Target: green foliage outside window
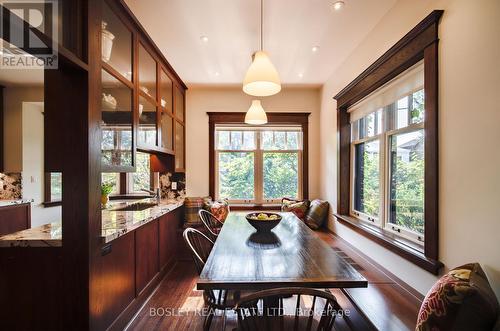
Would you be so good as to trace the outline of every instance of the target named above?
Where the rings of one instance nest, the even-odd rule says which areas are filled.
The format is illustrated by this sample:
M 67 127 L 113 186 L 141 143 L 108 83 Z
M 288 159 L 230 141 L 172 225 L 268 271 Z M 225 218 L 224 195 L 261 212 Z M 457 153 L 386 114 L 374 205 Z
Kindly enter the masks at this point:
M 277 199 L 287 197 L 298 198 L 298 153 L 279 153 L 265 152 L 263 160 L 264 196 L 265 199 Z
M 254 195 L 254 154 L 249 152 L 221 152 L 219 155 L 219 193 L 221 198 L 239 199 L 237 200 L 253 199 Z

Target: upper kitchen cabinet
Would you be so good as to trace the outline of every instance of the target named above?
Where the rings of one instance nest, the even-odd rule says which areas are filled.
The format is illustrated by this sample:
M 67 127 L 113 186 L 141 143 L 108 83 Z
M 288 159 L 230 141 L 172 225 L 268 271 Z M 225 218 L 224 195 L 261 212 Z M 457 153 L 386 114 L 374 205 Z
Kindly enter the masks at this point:
M 133 139 L 133 113 L 132 109 L 133 99 L 133 92 L 131 88 L 103 69 L 102 72 L 102 118 L 101 124 L 102 134 L 102 139 L 101 143 L 103 171 L 108 171 L 112 172 L 119 171 L 133 171 L 134 167 L 133 156 L 134 156 Z
M 134 91 L 133 48 L 134 40 L 133 33 L 119 16 L 115 14 L 104 0 L 102 4 L 101 39 L 101 55 L 102 69 L 101 74 L 102 92 L 101 109 L 102 119 L 101 123 L 102 137 L 101 143 L 103 172 L 134 171 L 134 157 L 135 153 L 134 142 Z
M 174 128 L 173 123 L 174 123 L 173 114 L 173 84 L 171 79 L 165 70 L 161 68 L 160 73 L 160 95 L 161 117 L 161 127 L 160 134 L 161 148 L 173 154 L 174 150 L 174 137 L 173 132 Z
M 144 45 L 140 42 L 138 46 L 138 84 L 139 88 L 138 92 L 139 98 L 138 111 L 139 115 L 138 140 L 138 147 L 147 150 L 151 149 L 155 150 L 158 146 L 158 123 L 157 80 L 157 72 L 158 70 L 157 63 L 151 54 L 146 49 Z
M 175 172 L 185 172 L 185 128 L 183 124 L 178 121 L 175 121 Z
M 134 171 L 136 150 L 154 154 L 163 155 L 171 160 L 172 169 L 176 158 L 176 169 L 184 169 L 184 128 L 185 124 L 184 95 L 186 87 L 164 56 L 141 27 L 113 1 L 103 1 L 101 29 L 101 41 L 103 80 L 102 85 L 102 127 L 103 137 L 102 148 L 103 170 L 109 172 Z
M 174 88 L 174 106 L 175 126 L 174 130 L 175 136 L 175 172 L 185 172 L 185 96 L 184 89 L 176 85 Z
M 174 100 L 175 112 L 175 116 L 179 121 L 184 122 L 185 120 L 185 98 L 184 91 L 181 87 L 177 86 L 175 86 L 174 91 Z
M 101 35 L 102 63 L 104 68 L 108 71 L 119 77 L 131 82 L 133 77 L 132 62 L 133 46 L 133 36 L 131 31 L 126 26 L 118 16 L 114 14 L 109 6 L 103 1 L 102 13 L 103 17 L 101 23 L 102 30 Z

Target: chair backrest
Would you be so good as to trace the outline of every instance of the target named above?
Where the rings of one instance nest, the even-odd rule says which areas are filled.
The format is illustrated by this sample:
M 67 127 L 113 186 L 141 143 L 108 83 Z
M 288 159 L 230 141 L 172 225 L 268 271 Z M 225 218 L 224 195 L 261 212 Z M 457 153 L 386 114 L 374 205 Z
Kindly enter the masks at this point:
M 190 249 L 199 275 L 200 274 L 207 260 L 213 246 L 214 242 L 204 234 L 198 230 L 191 228 L 186 228 L 183 233 L 183 237 L 186 243 Z
M 336 316 L 343 313 L 336 299 L 331 293 L 320 290 L 305 288 L 278 288 L 280 289 L 264 290 L 244 297 L 235 307 L 238 317 L 238 330 L 246 331 L 251 330 L 267 331 L 282 330 L 307 330 L 328 331 L 332 330 Z
M 203 210 L 199 210 L 199 216 L 201 220 L 207 229 L 208 231 L 209 237 L 214 241 L 216 240 L 219 233 L 223 225 L 224 224 L 211 213 L 206 210 L 201 209 Z

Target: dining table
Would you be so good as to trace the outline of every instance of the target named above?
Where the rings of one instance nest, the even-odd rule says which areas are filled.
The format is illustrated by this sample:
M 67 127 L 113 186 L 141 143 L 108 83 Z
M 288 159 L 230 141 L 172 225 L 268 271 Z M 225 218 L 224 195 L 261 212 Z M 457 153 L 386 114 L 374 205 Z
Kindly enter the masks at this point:
M 197 282 L 197 290 L 216 290 L 220 289 L 250 291 L 288 287 L 302 287 L 323 289 L 328 288 L 359 288 L 368 286 L 367 280 L 352 266 L 302 221 L 290 212 L 279 213 L 282 217 L 281 222 L 269 232 L 257 233 L 245 218 L 246 212 L 230 212 L 218 236 Z

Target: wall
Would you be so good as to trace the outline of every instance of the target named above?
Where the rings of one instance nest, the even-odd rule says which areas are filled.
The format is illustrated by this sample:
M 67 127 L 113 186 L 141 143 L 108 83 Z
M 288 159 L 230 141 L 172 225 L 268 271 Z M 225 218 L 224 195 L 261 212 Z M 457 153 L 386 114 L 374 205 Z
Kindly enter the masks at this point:
M 9 86 L 4 89 L 4 120 L 3 124 L 4 128 L 4 172 L 22 172 L 22 157 L 23 153 L 22 146 L 22 102 L 39 102 L 43 101 L 43 87 L 28 87 L 24 86 L 12 87 Z
M 23 197 L 27 199 L 33 199 L 31 211 L 32 227 L 52 222 L 61 221 L 62 218 L 60 206 L 49 207 L 45 208 L 42 203 L 44 200 L 44 135 L 43 106 L 43 102 L 24 102 L 22 108 L 22 166 L 23 170 L 22 183 Z
M 187 92 L 186 99 L 186 114 L 187 118 L 186 137 L 186 178 L 187 196 L 206 196 L 209 192 L 209 184 L 208 179 L 209 173 L 208 116 L 205 112 L 246 112 L 251 104 L 252 97 L 247 95 L 241 90 L 241 86 L 233 87 L 190 87 Z M 311 112 L 309 119 L 309 186 L 310 198 L 319 197 L 319 160 L 318 156 L 319 150 L 319 124 L 320 90 L 316 88 L 285 87 L 278 95 L 262 98 L 262 104 L 266 112 Z
M 500 156 L 498 152 L 500 113 L 500 41 L 500 2 L 496 0 L 469 1 L 465 0 L 420 1 L 400 0 L 358 46 L 347 60 L 335 70 L 331 77 L 322 88 L 320 120 L 321 134 L 320 169 L 321 179 L 320 194 L 336 206 L 337 167 L 336 104 L 332 97 L 357 76 L 434 9 L 445 9 L 440 25 L 439 62 L 439 114 L 440 118 L 439 135 L 439 184 L 440 188 L 439 209 L 439 244 L 440 259 L 448 269 L 472 261 L 480 262 L 485 270 L 497 295 L 500 296 L 500 223 L 498 209 L 500 198 Z M 422 293 L 426 293 L 437 278 L 337 222 L 330 216 L 329 227 L 397 276 Z

